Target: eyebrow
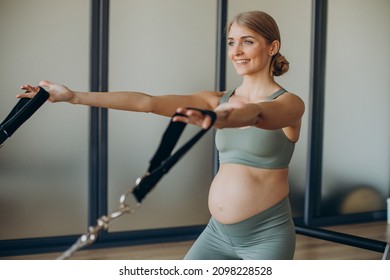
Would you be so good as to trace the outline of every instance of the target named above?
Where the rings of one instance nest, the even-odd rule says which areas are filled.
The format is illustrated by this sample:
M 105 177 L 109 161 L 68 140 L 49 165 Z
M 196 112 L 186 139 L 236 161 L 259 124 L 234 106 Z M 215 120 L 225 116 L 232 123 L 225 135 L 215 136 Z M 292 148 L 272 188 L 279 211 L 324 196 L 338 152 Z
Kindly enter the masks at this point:
M 248 35 L 240 37 L 240 39 L 249 39 L 247 38 L 257 39 L 253 36 Z M 226 38 L 229 40 L 235 40 L 231 37 Z

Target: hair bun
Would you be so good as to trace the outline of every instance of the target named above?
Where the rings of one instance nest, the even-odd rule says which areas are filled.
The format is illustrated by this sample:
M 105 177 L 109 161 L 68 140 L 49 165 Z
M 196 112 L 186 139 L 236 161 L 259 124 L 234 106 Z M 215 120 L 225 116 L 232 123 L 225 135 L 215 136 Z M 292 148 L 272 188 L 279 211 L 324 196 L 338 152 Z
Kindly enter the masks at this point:
M 278 53 L 273 57 L 272 70 L 272 74 L 276 76 L 280 76 L 285 73 L 289 70 L 289 63 L 285 57 L 279 53 Z

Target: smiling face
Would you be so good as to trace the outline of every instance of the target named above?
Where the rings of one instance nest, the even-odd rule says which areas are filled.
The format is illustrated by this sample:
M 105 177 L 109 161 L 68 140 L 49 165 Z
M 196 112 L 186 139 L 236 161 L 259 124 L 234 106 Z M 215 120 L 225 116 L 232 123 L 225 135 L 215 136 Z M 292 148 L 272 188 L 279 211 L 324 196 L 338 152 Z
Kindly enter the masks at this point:
M 278 45 L 277 41 L 270 43 L 266 41 L 266 39 L 259 34 L 243 26 L 236 23 L 233 23 L 230 27 L 228 37 L 228 56 L 236 70 L 237 74 L 242 75 L 250 75 L 266 71 L 269 73 L 271 59 L 273 54 L 275 54 L 278 50 Z

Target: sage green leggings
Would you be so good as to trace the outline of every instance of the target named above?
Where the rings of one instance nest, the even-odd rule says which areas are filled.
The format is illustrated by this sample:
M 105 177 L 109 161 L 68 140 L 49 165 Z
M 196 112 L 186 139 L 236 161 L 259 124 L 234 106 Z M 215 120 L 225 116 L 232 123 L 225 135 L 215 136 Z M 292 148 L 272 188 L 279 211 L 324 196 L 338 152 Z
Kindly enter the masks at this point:
M 290 204 L 288 198 L 285 199 L 266 210 L 256 215 L 241 222 L 233 224 L 222 224 L 212 217 L 207 226 L 193 245 L 187 254 L 184 259 L 191 260 L 240 260 L 244 259 L 261 260 L 293 259 L 295 250 L 295 228 L 292 220 Z

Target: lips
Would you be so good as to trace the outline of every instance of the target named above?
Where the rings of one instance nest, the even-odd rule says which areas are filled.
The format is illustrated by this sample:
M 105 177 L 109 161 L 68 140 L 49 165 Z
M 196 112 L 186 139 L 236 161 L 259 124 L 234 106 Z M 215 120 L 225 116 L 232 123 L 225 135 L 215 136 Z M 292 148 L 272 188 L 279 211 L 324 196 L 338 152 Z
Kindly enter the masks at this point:
M 235 63 L 238 65 L 242 65 L 246 64 L 251 60 L 247 59 L 242 59 L 238 60 L 235 60 Z

